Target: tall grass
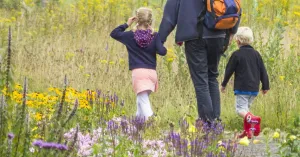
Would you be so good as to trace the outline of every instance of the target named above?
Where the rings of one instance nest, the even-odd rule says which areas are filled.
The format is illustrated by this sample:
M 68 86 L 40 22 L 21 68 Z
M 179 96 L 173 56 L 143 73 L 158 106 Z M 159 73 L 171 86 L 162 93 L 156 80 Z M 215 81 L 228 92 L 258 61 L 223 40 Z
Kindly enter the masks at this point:
M 119 24 L 125 23 L 126 19 L 134 13 L 134 9 L 145 5 L 154 9 L 156 19 L 154 27 L 158 28 L 162 13 L 164 0 L 91 0 L 65 1 L 61 0 L 55 3 L 48 3 L 44 8 L 39 6 L 32 0 L 25 0 L 20 9 L 14 10 L 0 9 L 0 55 L 5 55 L 7 42 L 8 26 L 12 26 L 12 60 L 15 82 L 21 82 L 25 75 L 28 79 L 29 89 L 41 92 L 50 86 L 60 87 L 65 74 L 69 79 L 69 85 L 77 89 L 91 89 L 96 87 L 105 90 L 117 91 L 120 97 L 125 98 L 126 110 L 128 114 L 135 115 L 135 96 L 131 86 L 131 73 L 128 69 L 126 49 L 120 44 L 112 40 L 109 36 L 111 30 Z M 249 0 L 243 0 L 243 20 L 241 25 L 250 26 L 255 32 L 255 42 L 254 47 L 261 52 L 269 73 L 271 84 L 271 92 L 265 96 L 259 95 L 252 107 L 254 113 L 263 117 L 263 126 L 273 128 L 284 127 L 287 122 L 291 120 L 292 116 L 300 111 L 299 101 L 300 59 L 299 55 L 300 45 L 299 37 L 300 33 L 300 2 L 296 0 L 255 1 Z M 166 126 L 168 122 L 177 122 L 180 117 L 189 115 L 196 117 L 196 106 L 194 90 L 189 74 L 184 54 L 184 48 L 175 46 L 173 33 L 165 45 L 169 50 L 167 57 L 158 59 L 159 91 L 151 95 L 151 100 L 154 110 L 160 118 L 162 126 Z M 232 90 L 228 89 L 227 93 L 222 95 L 222 119 L 229 124 L 230 129 L 241 128 L 241 119 L 237 118 L 234 107 L 234 96 Z M 221 80 L 228 57 L 221 59 L 219 80 Z M 229 56 L 237 45 L 234 45 L 225 53 Z M 229 87 L 232 88 L 232 82 Z

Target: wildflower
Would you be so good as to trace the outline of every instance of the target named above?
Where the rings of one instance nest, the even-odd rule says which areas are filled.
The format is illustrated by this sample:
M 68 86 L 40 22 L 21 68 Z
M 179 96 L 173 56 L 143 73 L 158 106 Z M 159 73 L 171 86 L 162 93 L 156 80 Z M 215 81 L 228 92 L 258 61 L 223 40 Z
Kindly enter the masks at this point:
M 79 64 L 79 69 L 82 70 L 84 69 L 84 66 L 80 65 Z
M 66 60 L 72 59 L 75 55 L 75 53 L 73 52 L 67 52 L 65 55 Z M 57 27 L 55 27 L 51 29 L 55 29 L 56 28 L 57 30 Z
M 269 57 L 269 61 L 273 62 L 275 60 L 272 56 L 270 59 Z
M 276 131 L 275 133 L 274 131 L 273 137 L 274 139 L 278 139 L 280 136 L 280 134 Z
M 259 140 L 253 140 L 253 144 L 258 144 L 262 142 Z
M 291 141 L 293 141 L 298 138 L 294 135 L 290 135 L 289 137 Z
M 283 81 L 285 80 L 285 76 L 279 76 L 279 78 L 282 82 Z
M 40 121 L 41 120 L 43 115 L 40 113 L 36 113 L 34 117 L 36 121 Z
M 105 64 L 109 63 L 108 62 L 107 60 L 100 60 L 100 63 Z
M 300 12 L 294 12 L 295 15 L 300 16 Z
M 167 62 L 173 62 L 175 58 L 171 57 L 173 58 L 167 58 Z
M 29 151 L 32 153 L 36 152 L 34 151 L 36 150 L 32 147 L 28 149 L 30 150 Z
M 7 95 L 7 88 L 5 86 L 1 91 L 1 92 L 3 95 Z
M 239 144 L 243 145 L 244 146 L 248 146 L 250 142 L 247 137 L 242 138 L 239 142 Z
M 17 90 L 22 90 L 22 86 L 20 84 L 16 84 L 14 88 Z
M 34 131 L 38 129 L 38 127 L 34 127 L 34 129 L 33 127 L 31 131 Z
M 125 60 L 124 59 L 120 59 L 119 62 L 121 65 L 125 63 Z
M 11 140 L 14 138 L 14 134 L 13 133 L 9 133 L 8 135 L 8 139 Z
M 51 149 L 66 150 L 68 150 L 68 147 L 67 146 L 62 144 L 54 143 L 45 142 L 41 140 L 37 140 L 33 142 L 32 145 L 42 148 Z
M 189 130 L 189 132 L 194 133 L 196 132 L 196 129 L 194 125 L 190 125 Z
M 49 86 L 48 91 L 52 92 L 50 91 L 55 91 L 55 88 L 54 87 L 50 87 Z
M 222 152 L 226 150 L 225 146 L 226 148 L 226 144 L 221 141 L 218 141 L 218 142 L 217 146 L 220 151 Z

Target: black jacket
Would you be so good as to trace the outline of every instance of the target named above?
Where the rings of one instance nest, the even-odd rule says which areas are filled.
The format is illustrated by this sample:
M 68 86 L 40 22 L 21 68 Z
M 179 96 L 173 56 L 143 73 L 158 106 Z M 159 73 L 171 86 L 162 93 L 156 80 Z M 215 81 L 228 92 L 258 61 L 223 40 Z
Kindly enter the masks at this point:
M 268 90 L 270 89 L 268 75 L 263 62 L 261 55 L 254 49 L 250 46 L 249 45 L 247 46 L 243 46 L 238 50 L 233 53 L 226 67 L 225 75 L 222 84 L 223 87 L 227 87 L 226 86 L 229 80 L 233 73 L 235 73 L 234 86 L 234 90 L 244 91 L 251 92 L 255 92 L 259 91 L 259 85 L 261 80 L 262 84 L 262 90 Z

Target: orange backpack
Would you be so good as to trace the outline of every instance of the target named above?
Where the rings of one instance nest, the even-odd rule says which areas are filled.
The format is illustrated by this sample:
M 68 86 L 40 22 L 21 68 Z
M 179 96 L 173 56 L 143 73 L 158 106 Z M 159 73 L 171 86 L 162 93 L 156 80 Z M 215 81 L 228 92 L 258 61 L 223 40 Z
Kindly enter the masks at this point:
M 205 0 L 206 8 L 206 12 L 204 18 L 204 24 L 210 29 L 217 29 L 221 30 L 233 28 L 235 26 L 239 19 L 241 14 L 241 0 Z

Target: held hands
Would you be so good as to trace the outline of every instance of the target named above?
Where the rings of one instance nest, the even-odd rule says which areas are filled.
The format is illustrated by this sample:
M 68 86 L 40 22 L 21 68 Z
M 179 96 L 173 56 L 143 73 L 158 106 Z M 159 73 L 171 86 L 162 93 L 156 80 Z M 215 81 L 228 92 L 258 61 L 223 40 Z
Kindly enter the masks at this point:
M 221 87 L 221 92 L 224 93 L 225 93 L 226 87 L 221 86 L 223 87 Z
M 137 17 L 130 17 L 127 22 L 127 25 L 130 26 L 134 23 L 132 22 L 135 22 L 137 19 Z

